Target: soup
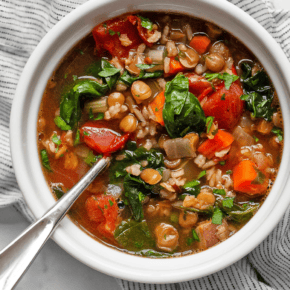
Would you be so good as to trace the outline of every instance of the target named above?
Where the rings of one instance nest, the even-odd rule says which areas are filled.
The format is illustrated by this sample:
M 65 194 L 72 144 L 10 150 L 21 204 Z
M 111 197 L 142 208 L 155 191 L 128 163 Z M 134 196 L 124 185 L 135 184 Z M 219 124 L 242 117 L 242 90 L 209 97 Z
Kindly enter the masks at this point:
M 112 156 L 111 165 L 89 186 L 75 203 L 69 213 L 70 218 L 92 237 L 105 244 L 128 253 L 151 257 L 164 257 L 190 254 L 205 250 L 220 243 L 234 234 L 249 221 L 261 206 L 272 186 L 279 167 L 283 144 L 283 124 L 278 98 L 267 74 L 258 60 L 240 41 L 222 29 L 209 22 L 184 15 L 156 13 L 141 13 L 134 15 L 123 15 L 98 25 L 67 54 L 48 82 L 40 107 L 38 122 L 38 147 L 44 175 L 53 194 L 58 199 L 83 177 L 94 163 L 104 156 Z

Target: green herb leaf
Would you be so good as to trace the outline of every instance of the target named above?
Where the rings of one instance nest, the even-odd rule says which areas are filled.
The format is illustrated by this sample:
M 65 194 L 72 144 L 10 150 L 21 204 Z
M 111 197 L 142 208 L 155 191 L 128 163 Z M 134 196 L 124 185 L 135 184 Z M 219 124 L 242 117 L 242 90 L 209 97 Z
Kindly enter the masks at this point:
M 230 174 L 228 175 L 232 174 L 232 170 L 228 170 L 227 172 L 226 170 L 226 174 Z
M 150 19 L 143 17 L 138 15 L 138 16 L 141 20 L 141 26 L 149 30 L 150 32 L 153 28 L 153 24 Z
M 67 125 L 65 121 L 59 116 L 57 116 L 54 120 L 55 124 L 62 130 L 67 131 L 67 130 L 71 130 L 71 126 Z
M 236 81 L 239 77 L 240 76 L 232 75 L 226 72 L 222 74 L 218 73 L 206 73 L 205 77 L 210 81 L 212 81 L 214 79 L 219 79 L 224 81 L 225 86 L 226 90 L 230 90 L 229 89 L 232 83 Z
M 191 246 L 193 242 L 193 238 L 187 238 L 186 242 L 188 246 Z
M 174 213 L 170 215 L 170 218 L 171 222 L 176 223 L 178 223 L 179 219 L 179 216 L 176 214 Z
M 280 143 L 283 139 L 283 132 L 280 128 L 276 127 L 272 127 L 274 128 L 270 131 L 273 133 L 276 135 L 277 135 L 279 141 Z
M 221 100 L 225 100 L 225 93 L 224 93 L 221 98 Z
M 199 237 L 195 230 L 195 229 L 192 230 L 193 240 L 196 241 L 200 241 Z
M 170 137 L 174 138 L 183 137 L 187 133 L 191 131 L 200 133 L 204 131 L 205 127 L 206 119 L 203 111 L 198 100 L 194 95 L 189 92 L 189 80 L 183 75 L 178 75 L 171 81 L 167 82 L 165 90 L 165 103 L 163 113 L 163 117 L 166 129 Z
M 186 183 L 183 187 L 188 194 L 196 196 L 200 193 L 201 188 L 200 187 L 200 181 L 198 180 L 193 180 L 190 182 Z
M 126 69 L 125 71 L 122 75 L 119 80 L 128 86 L 131 86 L 134 81 L 142 79 L 155 78 L 161 77 L 162 76 L 164 72 L 163 71 L 147 72 L 146 73 L 143 69 L 140 73 L 139 76 L 134 76 L 130 75 L 130 74 Z
M 43 167 L 47 169 L 47 170 L 51 172 L 52 170 L 50 166 L 50 164 L 47 151 L 44 149 L 43 148 L 40 152 L 41 159 Z
M 265 178 L 266 178 L 264 174 L 258 169 L 255 166 L 254 168 L 257 173 L 257 174 L 256 178 L 250 183 L 253 184 L 263 184 L 265 182 Z
M 197 179 L 201 179 L 202 177 L 206 175 L 206 170 L 204 170 L 200 172 L 197 178 Z
M 87 156 L 84 161 L 91 167 L 98 159 L 102 157 L 100 154 L 100 156 L 96 156 L 92 153 L 94 152 L 90 150 Z
M 217 206 L 214 210 L 214 212 L 212 218 L 212 223 L 215 224 L 221 225 L 222 224 L 223 214 L 220 208 L 218 207 Z
M 208 134 L 210 131 L 210 129 L 213 123 L 214 119 L 214 117 L 212 116 L 210 116 L 206 118 L 206 126 L 207 128 L 206 133 Z
M 74 81 L 76 81 L 78 78 L 78 76 L 76 75 L 74 75 L 72 76 Z
M 137 67 L 143 70 L 150 69 L 158 65 L 159 64 L 136 64 Z
M 89 119 L 93 120 L 94 119 L 94 115 L 92 111 L 92 108 L 90 108 L 89 111 Z
M 233 197 L 227 197 L 223 199 L 222 203 L 223 207 L 230 208 L 230 210 L 233 206 L 234 197 L 233 199 Z
M 226 193 L 224 189 L 213 189 L 213 193 L 216 194 L 218 194 L 224 196 L 226 195 Z
M 99 73 L 98 75 L 101 77 L 106 77 L 104 78 L 111 76 L 112 76 L 120 72 L 120 69 L 118 69 L 114 67 L 115 68 L 106 68 Z
M 116 32 L 110 29 L 109 30 L 109 34 L 112 36 L 116 34 Z
M 100 120 L 104 119 L 104 113 L 98 113 L 97 117 L 93 120 Z
M 79 128 L 76 132 L 74 143 L 74 147 L 75 146 L 79 144 L 80 144 L 80 132 Z
M 226 161 L 220 161 L 219 164 L 223 166 L 226 164 Z
M 85 131 L 83 131 L 83 134 L 86 136 L 90 136 L 90 133 L 89 133 Z
M 52 139 L 51 139 L 53 143 L 55 143 L 57 146 L 57 148 L 55 152 L 57 152 L 59 148 L 59 146 L 62 142 L 61 141 L 55 133 L 52 137 Z
M 258 139 L 257 137 L 253 135 L 254 141 L 257 143 L 259 141 L 259 137 Z

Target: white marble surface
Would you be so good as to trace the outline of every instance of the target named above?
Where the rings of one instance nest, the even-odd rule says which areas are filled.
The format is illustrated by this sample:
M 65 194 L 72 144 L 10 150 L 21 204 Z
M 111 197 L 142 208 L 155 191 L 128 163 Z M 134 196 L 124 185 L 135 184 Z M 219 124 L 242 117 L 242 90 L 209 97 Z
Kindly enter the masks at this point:
M 78 261 L 69 255 L 64 251 L 54 242 L 50 239 L 44 247 L 41 252 L 25 275 L 15 289 L 18 290 L 28 290 L 32 289 L 41 290 L 61 289 L 62 290 L 98 290 L 105 289 L 107 290 L 120 289 L 114 278 L 91 269 Z M 2 249 L 28 226 L 28 222 L 12 207 L 11 207 L 0 210 L 0 231 L 1 235 L 0 242 L 0 249 Z M 272 0 L 276 8 L 283 8 L 290 9 L 290 0 Z

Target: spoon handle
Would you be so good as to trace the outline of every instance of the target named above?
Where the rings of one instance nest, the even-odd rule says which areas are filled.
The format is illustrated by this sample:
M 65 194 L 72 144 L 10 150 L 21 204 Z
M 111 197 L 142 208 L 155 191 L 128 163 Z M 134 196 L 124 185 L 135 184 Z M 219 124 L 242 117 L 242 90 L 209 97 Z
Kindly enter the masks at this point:
M 31 225 L 18 237 L 0 252 L 0 290 L 10 290 L 18 283 L 22 276 L 28 268 L 43 246 L 52 234 L 60 222 L 79 196 L 102 170 L 108 166 L 110 162 L 110 157 L 104 157 L 90 169 L 84 177 L 70 190 L 52 207 L 37 221 Z

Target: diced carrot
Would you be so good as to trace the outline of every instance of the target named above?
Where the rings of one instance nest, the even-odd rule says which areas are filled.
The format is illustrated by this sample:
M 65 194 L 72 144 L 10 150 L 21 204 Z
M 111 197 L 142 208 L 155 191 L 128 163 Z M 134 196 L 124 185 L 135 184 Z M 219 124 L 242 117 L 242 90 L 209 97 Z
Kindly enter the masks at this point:
M 189 44 L 190 46 L 196 50 L 199 54 L 203 54 L 206 53 L 211 43 L 211 41 L 207 36 L 203 35 L 197 35 L 193 37 Z
M 261 194 L 266 192 L 268 185 L 268 178 L 259 170 L 257 168 L 254 162 L 250 160 L 244 160 L 237 164 L 234 168 L 233 172 L 233 176 L 234 190 L 245 193 L 252 196 Z
M 171 57 L 170 60 L 170 68 L 168 74 L 168 75 L 172 75 L 177 73 L 180 72 L 184 72 L 186 70 L 184 66 L 182 66 L 182 64 L 177 60 L 173 57 Z
M 210 159 L 214 156 L 215 152 L 218 152 L 226 148 L 231 145 L 234 140 L 233 136 L 229 133 L 223 130 L 219 130 L 216 134 L 213 139 L 208 139 L 201 144 L 198 149 L 198 152 Z
M 150 57 L 146 57 L 144 60 L 145 63 L 148 64 L 152 64 L 153 61 L 152 60 Z
M 157 122 L 163 126 L 164 126 L 163 113 L 163 109 L 165 102 L 165 98 L 164 91 L 161 91 L 150 104 L 151 107 L 153 112 L 156 117 L 156 122 Z

